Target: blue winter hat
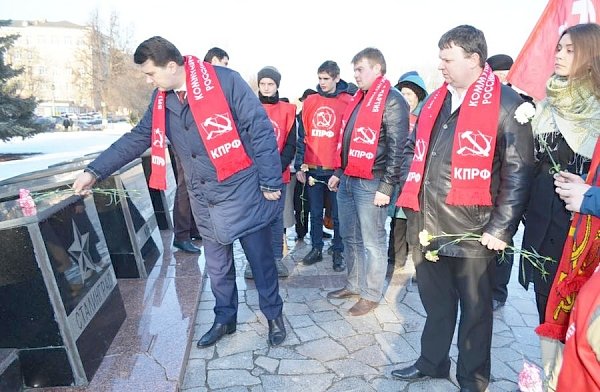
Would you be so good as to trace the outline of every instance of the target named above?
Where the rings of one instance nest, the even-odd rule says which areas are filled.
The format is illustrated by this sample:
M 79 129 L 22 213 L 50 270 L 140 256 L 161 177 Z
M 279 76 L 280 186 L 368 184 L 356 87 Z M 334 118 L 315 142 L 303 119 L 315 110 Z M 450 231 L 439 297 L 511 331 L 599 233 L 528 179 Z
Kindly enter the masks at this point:
M 428 94 L 424 80 L 419 76 L 418 72 L 414 71 L 410 71 L 403 74 L 400 78 L 398 82 L 395 87 L 400 90 L 404 87 L 410 88 L 418 96 L 419 102 L 426 98 Z

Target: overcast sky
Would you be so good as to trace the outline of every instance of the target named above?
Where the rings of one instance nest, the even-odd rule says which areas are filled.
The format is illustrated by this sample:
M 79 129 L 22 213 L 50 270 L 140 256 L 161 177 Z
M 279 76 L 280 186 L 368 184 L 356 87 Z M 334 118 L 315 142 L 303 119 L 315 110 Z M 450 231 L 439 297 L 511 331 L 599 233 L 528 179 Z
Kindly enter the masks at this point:
M 385 56 L 388 70 L 387 76 L 394 84 L 402 73 L 414 69 L 422 73 L 430 86 L 440 81 L 437 71 L 438 40 L 443 33 L 459 24 L 470 24 L 482 30 L 487 38 L 489 54 L 505 53 L 516 57 L 546 5 L 547 0 L 422 0 L 410 1 L 328 0 L 304 0 L 293 2 L 282 0 L 217 0 L 213 1 L 115 0 L 32 0 L 22 1 L 0 0 L 3 4 L 2 18 L 13 19 L 60 21 L 65 20 L 79 24 L 86 24 L 94 10 L 98 10 L 102 20 L 106 22 L 110 13 L 116 10 L 123 27 L 133 31 L 133 48 L 140 42 L 154 35 L 160 35 L 172 41 L 184 53 L 203 57 L 209 47 L 220 46 L 230 54 L 230 67 L 240 72 L 245 79 L 249 79 L 266 64 L 274 66 L 282 72 L 280 95 L 294 99 L 300 96 L 305 88 L 317 86 L 317 67 L 328 58 L 339 63 L 344 80 L 353 82 L 351 60 L 356 53 L 368 46 L 378 47 Z

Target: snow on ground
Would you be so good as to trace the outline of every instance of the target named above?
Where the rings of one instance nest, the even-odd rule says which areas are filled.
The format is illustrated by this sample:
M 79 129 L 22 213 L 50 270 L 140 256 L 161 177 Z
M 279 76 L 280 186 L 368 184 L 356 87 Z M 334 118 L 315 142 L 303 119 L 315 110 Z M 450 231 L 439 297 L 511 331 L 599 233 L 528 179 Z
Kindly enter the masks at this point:
M 110 123 L 107 129 L 100 131 L 50 132 L 41 133 L 25 139 L 13 138 L 7 142 L 0 142 L 0 154 L 37 154 L 30 157 L 23 159 L 0 162 L 0 180 L 4 180 L 21 174 L 44 169 L 51 165 L 66 161 L 92 153 L 100 152 L 104 150 L 124 133 L 129 131 L 132 127 L 127 123 Z

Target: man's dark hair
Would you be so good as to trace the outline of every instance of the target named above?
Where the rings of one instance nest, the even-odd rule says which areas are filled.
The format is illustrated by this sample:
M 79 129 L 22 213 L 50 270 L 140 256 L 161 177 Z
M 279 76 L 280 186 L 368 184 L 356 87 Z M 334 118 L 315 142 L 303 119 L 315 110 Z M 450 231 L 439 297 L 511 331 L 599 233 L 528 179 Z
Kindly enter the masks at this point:
M 134 54 L 134 62 L 140 65 L 144 63 L 148 60 L 152 60 L 155 66 L 163 67 L 167 65 L 170 61 L 174 61 L 177 65 L 183 65 L 184 61 L 183 57 L 177 47 L 169 41 L 159 36 L 154 36 L 142 42 L 137 48 Z
M 469 56 L 474 53 L 479 55 L 480 66 L 484 68 L 487 57 L 487 44 L 483 32 L 472 26 L 468 25 L 460 25 L 446 32 L 440 39 L 438 45 L 439 49 L 449 49 L 452 45 L 463 48 L 467 56 Z
M 205 63 L 206 62 L 211 62 L 213 57 L 217 57 L 217 59 L 221 60 L 225 57 L 229 58 L 229 57 L 226 51 L 218 47 L 214 47 L 210 49 L 209 49 L 206 54 L 204 58 Z
M 326 73 L 331 77 L 334 79 L 340 75 L 340 69 L 338 65 L 335 61 L 329 60 L 327 60 L 319 66 L 318 71 L 318 73 Z

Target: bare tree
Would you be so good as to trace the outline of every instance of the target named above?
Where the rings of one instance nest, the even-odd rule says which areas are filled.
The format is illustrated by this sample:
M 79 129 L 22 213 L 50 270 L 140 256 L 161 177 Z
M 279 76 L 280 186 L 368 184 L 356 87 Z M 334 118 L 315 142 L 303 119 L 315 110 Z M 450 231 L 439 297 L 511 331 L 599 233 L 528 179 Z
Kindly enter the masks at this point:
M 103 28 L 97 9 L 92 15 L 88 26 L 87 45 L 76 55 L 82 66 L 79 70 L 74 70 L 75 79 L 79 82 L 80 91 L 82 95 L 88 94 L 90 105 L 97 111 L 105 109 L 109 112 L 124 112 L 133 113 L 137 118 L 146 109 L 151 90 L 146 84 L 143 77 L 133 64 L 131 49 L 129 47 L 131 33 L 124 33 L 117 14 L 113 12 L 110 17 L 107 27 Z

